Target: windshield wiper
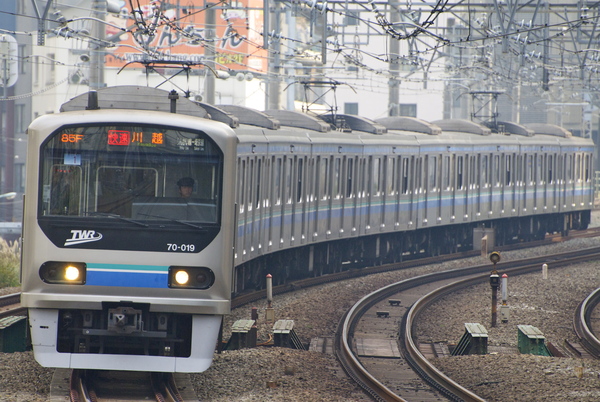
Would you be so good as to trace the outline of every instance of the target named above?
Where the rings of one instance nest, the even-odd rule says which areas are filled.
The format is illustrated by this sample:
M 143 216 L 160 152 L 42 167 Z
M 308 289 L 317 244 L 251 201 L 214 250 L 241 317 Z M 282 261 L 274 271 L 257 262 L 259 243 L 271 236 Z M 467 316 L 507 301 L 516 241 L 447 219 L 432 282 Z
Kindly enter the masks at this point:
M 175 222 L 180 224 L 185 225 L 198 229 L 203 230 L 207 230 L 205 227 L 201 226 L 191 223 L 166 217 L 158 215 L 154 215 L 141 213 L 137 215 L 139 215 L 156 218 L 164 219 L 173 222 Z
M 144 227 L 149 227 L 149 225 L 143 223 L 135 220 L 123 217 L 120 215 L 111 213 L 97 212 L 88 212 L 86 213 L 90 216 L 98 216 L 116 218 L 120 220 L 135 224 Z

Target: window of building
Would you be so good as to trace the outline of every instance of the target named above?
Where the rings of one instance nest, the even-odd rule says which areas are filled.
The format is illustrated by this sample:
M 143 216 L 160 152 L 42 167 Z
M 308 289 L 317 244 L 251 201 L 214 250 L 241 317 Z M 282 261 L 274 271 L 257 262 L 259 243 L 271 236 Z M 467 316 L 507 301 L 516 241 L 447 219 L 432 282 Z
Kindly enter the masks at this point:
M 400 104 L 399 107 L 399 116 L 416 117 L 417 115 L 417 105 L 415 104 Z
M 344 103 L 344 113 L 350 115 L 358 115 L 358 103 Z

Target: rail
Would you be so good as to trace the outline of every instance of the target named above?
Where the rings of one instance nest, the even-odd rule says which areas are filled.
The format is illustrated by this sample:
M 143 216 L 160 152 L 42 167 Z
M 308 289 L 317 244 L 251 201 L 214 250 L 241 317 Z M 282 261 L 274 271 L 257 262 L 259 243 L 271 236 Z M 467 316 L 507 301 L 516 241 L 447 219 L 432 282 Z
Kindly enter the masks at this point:
M 343 319 L 341 337 L 339 342 L 336 346 L 336 352 L 344 368 L 355 381 L 377 400 L 386 401 L 403 401 L 383 384 L 371 375 L 356 357 L 349 341 L 361 315 L 376 303 L 400 291 L 418 285 L 456 277 L 457 281 L 429 293 L 417 301 L 408 311 L 404 318 L 401 341 L 405 357 L 414 369 L 435 388 L 439 390 L 452 400 L 477 401 L 483 401 L 483 399 L 446 376 L 425 358 L 414 341 L 413 334 L 413 326 L 419 315 L 426 307 L 446 294 L 475 283 L 487 280 L 491 271 L 490 264 L 430 274 L 389 285 L 364 297 L 353 306 Z M 600 246 L 577 251 L 530 258 L 524 260 L 501 263 L 497 264 L 496 268 L 512 275 L 520 275 L 540 269 L 542 263 L 552 261 L 552 269 L 572 264 L 596 259 L 600 257 Z M 598 295 L 596 301 L 600 300 Z
M 600 358 L 600 341 L 596 336 L 593 331 L 590 324 L 590 319 L 593 311 L 600 301 L 600 288 L 598 288 L 579 304 L 575 312 L 574 319 L 574 329 L 579 339 L 581 344 L 590 354 L 596 358 Z

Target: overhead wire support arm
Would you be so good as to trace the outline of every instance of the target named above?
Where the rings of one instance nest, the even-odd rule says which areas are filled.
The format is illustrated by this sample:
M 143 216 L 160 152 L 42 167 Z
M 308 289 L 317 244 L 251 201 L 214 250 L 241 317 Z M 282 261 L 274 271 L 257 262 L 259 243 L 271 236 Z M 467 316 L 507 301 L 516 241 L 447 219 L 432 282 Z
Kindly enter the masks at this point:
M 38 32 L 37 45 L 41 46 L 45 45 L 45 39 L 46 23 L 47 17 L 50 7 L 52 3 L 52 0 L 47 0 L 46 3 L 45 8 L 41 16 L 39 10 L 37 3 L 38 0 L 31 0 L 34 9 L 36 14 L 36 18 L 38 19 Z

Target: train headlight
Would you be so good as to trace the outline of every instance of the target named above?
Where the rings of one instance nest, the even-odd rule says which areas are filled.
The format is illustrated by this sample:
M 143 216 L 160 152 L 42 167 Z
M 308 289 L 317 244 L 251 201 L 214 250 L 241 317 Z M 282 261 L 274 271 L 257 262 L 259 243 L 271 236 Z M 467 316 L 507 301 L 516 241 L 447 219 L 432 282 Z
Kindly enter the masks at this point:
M 75 262 L 65 262 L 49 261 L 42 264 L 39 271 L 40 278 L 46 283 L 53 284 L 67 284 L 84 285 L 86 281 L 86 269 L 87 267 L 85 263 Z
M 171 288 L 204 289 L 208 289 L 214 284 L 215 276 L 212 270 L 206 267 L 195 267 L 171 266 L 169 269 L 169 281 L 168 286 Z

